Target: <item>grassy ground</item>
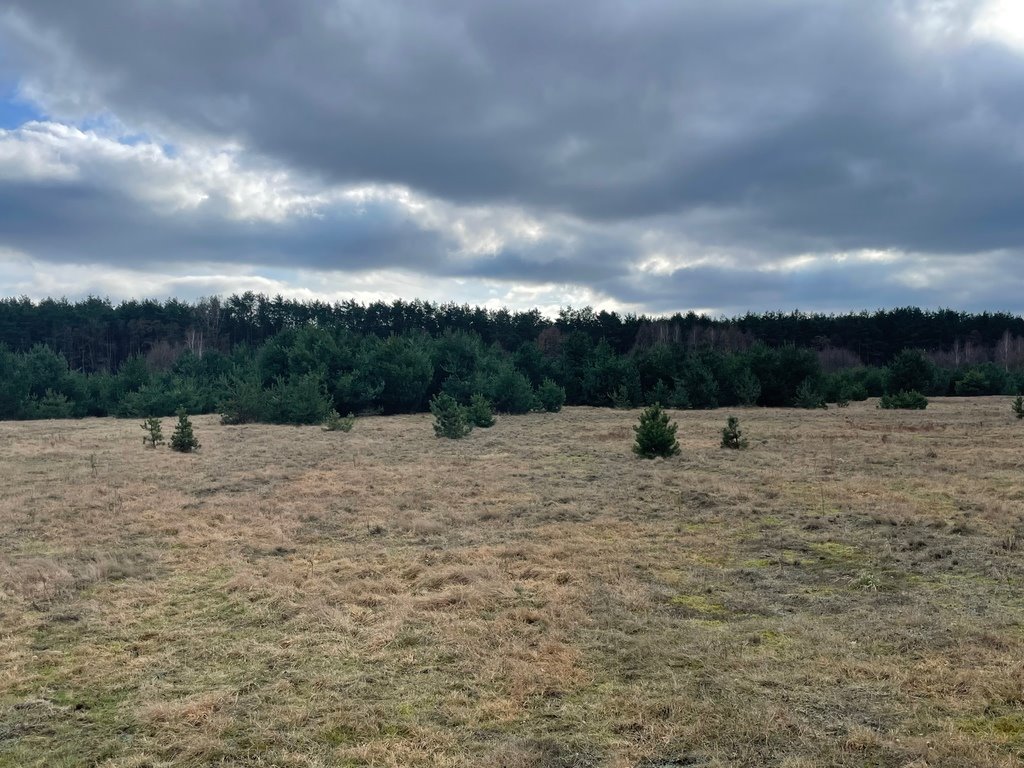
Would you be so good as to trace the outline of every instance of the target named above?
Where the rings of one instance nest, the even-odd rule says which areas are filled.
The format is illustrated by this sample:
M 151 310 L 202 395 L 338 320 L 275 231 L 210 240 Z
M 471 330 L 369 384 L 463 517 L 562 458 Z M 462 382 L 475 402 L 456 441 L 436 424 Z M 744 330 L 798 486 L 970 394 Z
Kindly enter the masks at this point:
M 0 766 L 496 766 L 510 768 L 729 766 L 1022 766 L 1024 757 L 1024 432 L 1002 399 L 934 400 L 926 412 L 885 412 L 864 403 L 827 411 L 737 411 L 752 447 L 741 453 L 717 448 L 726 412 L 679 412 L 682 456 L 668 461 L 635 459 L 629 451 L 637 412 L 573 408 L 560 414 L 508 417 L 460 442 L 436 440 L 426 416 L 361 419 L 350 434 L 307 428 L 219 425 L 213 416 L 194 419 L 202 450 L 193 456 L 142 448 L 142 430 L 131 420 L 0 423 Z

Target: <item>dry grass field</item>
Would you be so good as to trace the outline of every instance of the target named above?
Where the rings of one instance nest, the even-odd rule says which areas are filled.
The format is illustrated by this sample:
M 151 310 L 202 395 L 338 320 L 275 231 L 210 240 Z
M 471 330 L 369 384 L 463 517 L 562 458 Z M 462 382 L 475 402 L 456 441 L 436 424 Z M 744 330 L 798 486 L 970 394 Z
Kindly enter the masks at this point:
M 509 417 L 458 442 L 434 439 L 429 416 L 365 418 L 349 434 L 280 426 L 221 426 L 213 416 L 194 419 L 202 450 L 192 456 L 144 449 L 138 423 L 105 419 L 0 424 L 0 766 L 494 766 L 506 768 L 733 766 L 1022 766 L 1024 756 L 1024 425 L 1012 420 L 1007 398 L 935 399 L 926 412 L 878 411 L 872 401 L 830 411 L 735 410 L 752 445 L 742 453 L 717 447 L 727 411 L 675 413 L 683 454 L 673 460 L 640 461 L 629 452 L 638 412 L 572 408 L 558 414 Z

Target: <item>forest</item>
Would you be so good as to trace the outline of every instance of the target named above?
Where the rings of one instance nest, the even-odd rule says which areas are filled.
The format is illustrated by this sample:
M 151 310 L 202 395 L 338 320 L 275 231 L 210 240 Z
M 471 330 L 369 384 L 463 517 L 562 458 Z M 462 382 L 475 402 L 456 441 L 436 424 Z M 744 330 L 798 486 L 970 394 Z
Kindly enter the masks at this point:
M 516 413 L 574 405 L 629 407 L 658 402 L 670 407 L 701 409 L 740 405 L 817 407 L 914 389 L 927 395 L 1017 394 L 1024 389 L 1024 317 L 1006 313 L 969 313 L 905 308 L 842 315 L 766 313 L 719 319 L 693 313 L 659 317 L 567 308 L 550 320 L 536 310 L 521 312 L 425 302 L 303 302 L 248 293 L 220 299 L 112 302 L 94 297 L 80 301 L 0 299 L 0 419 L 58 418 L 108 415 L 136 417 L 168 415 L 181 408 L 195 414 L 221 412 L 227 422 L 317 423 L 328 413 L 413 413 L 425 410 L 431 397 L 443 391 L 461 402 L 482 393 L 498 411 Z

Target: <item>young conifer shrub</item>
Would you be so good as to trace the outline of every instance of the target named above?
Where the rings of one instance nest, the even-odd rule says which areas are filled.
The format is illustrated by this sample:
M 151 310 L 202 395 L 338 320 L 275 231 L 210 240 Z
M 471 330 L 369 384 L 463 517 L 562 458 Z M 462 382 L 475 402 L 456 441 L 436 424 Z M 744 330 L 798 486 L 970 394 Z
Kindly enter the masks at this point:
M 676 437 L 677 425 L 671 422 L 668 413 L 664 411 L 659 404 L 654 404 L 645 409 L 641 414 L 639 424 L 633 427 L 635 435 L 634 453 L 643 458 L 666 457 L 674 456 L 681 451 Z
M 819 389 L 810 379 L 806 379 L 797 387 L 794 404 L 799 408 L 810 409 L 826 409 L 827 405 Z
M 430 402 L 430 410 L 435 419 L 434 428 L 436 437 L 443 437 L 451 439 L 459 439 L 466 436 L 471 432 L 473 425 L 467 418 L 465 409 L 451 396 L 442 392 L 435 396 Z
M 556 412 L 560 411 L 565 402 L 566 396 L 565 389 L 550 378 L 545 378 L 537 388 L 537 401 L 544 411 L 551 412 Z
M 481 393 L 476 393 L 472 395 L 466 414 L 468 420 L 473 426 L 483 428 L 488 428 L 494 425 L 495 420 L 490 402 Z
M 354 414 L 350 412 L 347 417 L 341 417 L 337 410 L 332 409 L 326 418 L 322 426 L 324 431 L 336 431 L 349 432 L 353 428 L 355 419 Z
M 878 407 L 882 409 L 899 409 L 922 410 L 926 409 L 928 404 L 928 399 L 918 391 L 912 390 L 910 391 L 903 391 L 893 394 L 883 395 L 880 399 Z
M 721 447 L 731 449 L 745 449 L 748 445 L 748 441 L 742 434 L 737 417 L 731 416 L 727 418 L 727 423 L 722 432 Z
M 1018 420 L 1024 419 L 1024 396 L 1018 395 L 1012 403 L 1011 407 L 1013 412 Z
M 174 450 L 180 452 L 187 453 L 199 448 L 200 445 L 194 434 L 192 424 L 185 411 L 182 409 L 177 412 L 178 421 L 170 441 L 170 447 Z
M 156 446 L 165 442 L 162 433 L 162 423 L 160 419 L 155 417 L 148 417 L 140 426 L 146 433 L 143 438 L 143 444 L 145 447 L 156 448 Z

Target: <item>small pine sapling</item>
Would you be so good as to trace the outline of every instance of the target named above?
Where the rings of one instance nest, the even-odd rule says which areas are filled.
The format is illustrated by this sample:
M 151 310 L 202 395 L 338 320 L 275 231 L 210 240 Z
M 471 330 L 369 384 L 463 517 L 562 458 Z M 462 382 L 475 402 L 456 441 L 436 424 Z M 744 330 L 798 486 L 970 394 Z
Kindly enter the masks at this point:
M 472 395 L 466 414 L 469 421 L 473 426 L 481 428 L 489 428 L 495 424 L 495 420 L 490 402 L 481 393 L 476 393 Z
M 434 428 L 435 436 L 453 439 L 459 439 L 465 437 L 471 432 L 473 425 L 466 417 L 465 409 L 453 398 L 445 393 L 440 393 L 430 400 L 430 410 L 435 419 Z
M 323 423 L 322 428 L 325 431 L 337 431 L 348 432 L 352 430 L 355 420 L 354 414 L 350 412 L 347 417 L 341 417 L 337 410 L 332 409 Z
M 731 449 L 745 449 L 748 445 L 748 441 L 742 434 L 737 417 L 731 416 L 727 418 L 727 424 L 722 430 L 722 434 L 721 447 Z
M 565 402 L 566 394 L 565 390 L 550 378 L 545 378 L 541 383 L 537 389 L 537 399 L 542 409 L 547 412 L 556 412 L 560 411 Z
M 901 391 L 897 393 L 884 395 L 880 398 L 878 407 L 882 409 L 892 409 L 923 410 L 927 408 L 928 400 L 924 395 L 914 389 L 910 391 Z
M 1012 403 L 1012 410 L 1018 420 L 1024 419 L 1024 396 L 1018 395 Z
M 178 420 L 177 424 L 171 438 L 170 446 L 173 450 L 184 453 L 190 452 L 201 447 L 194 434 L 192 424 L 185 411 L 182 409 L 177 412 Z
M 676 437 L 677 425 L 671 422 L 668 413 L 664 411 L 660 405 L 654 404 L 643 411 L 640 417 L 639 424 L 633 427 L 635 434 L 635 443 L 632 451 L 639 456 L 645 458 L 663 457 L 667 458 L 676 455 L 681 451 Z
M 143 438 L 143 447 L 156 448 L 156 446 L 165 442 L 162 433 L 162 423 L 160 419 L 155 417 L 149 417 L 140 426 L 146 433 Z

